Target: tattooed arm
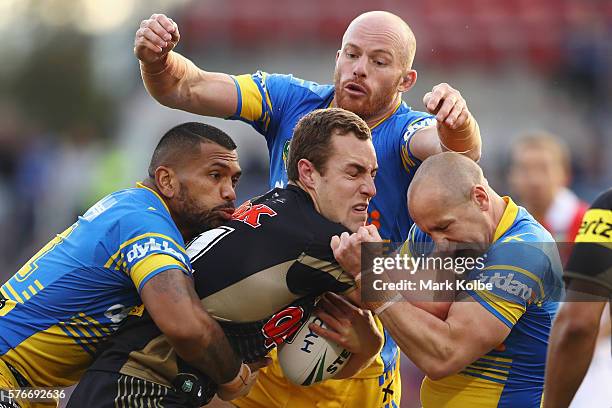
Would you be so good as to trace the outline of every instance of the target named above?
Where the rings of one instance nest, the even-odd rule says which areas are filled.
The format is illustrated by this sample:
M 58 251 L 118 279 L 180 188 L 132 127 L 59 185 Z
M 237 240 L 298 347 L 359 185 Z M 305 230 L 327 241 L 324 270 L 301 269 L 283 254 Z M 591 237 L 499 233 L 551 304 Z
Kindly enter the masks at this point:
M 141 290 L 141 297 L 147 310 L 158 327 L 165 335 L 180 357 L 207 375 L 217 384 L 224 384 L 235 378 L 241 367 L 241 360 L 234 352 L 219 324 L 205 311 L 194 289 L 192 280 L 181 271 L 177 269 L 171 269 L 158 274 L 149 280 Z

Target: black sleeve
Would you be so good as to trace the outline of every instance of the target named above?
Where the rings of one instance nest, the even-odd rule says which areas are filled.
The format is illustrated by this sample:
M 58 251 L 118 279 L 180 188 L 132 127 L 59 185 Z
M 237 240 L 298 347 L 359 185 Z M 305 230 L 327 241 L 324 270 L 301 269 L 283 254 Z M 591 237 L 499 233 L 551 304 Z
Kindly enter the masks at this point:
M 566 279 L 581 279 L 602 286 L 612 293 L 612 188 L 599 196 L 585 214 L 576 238 L 574 247 L 566 268 L 565 275 Z

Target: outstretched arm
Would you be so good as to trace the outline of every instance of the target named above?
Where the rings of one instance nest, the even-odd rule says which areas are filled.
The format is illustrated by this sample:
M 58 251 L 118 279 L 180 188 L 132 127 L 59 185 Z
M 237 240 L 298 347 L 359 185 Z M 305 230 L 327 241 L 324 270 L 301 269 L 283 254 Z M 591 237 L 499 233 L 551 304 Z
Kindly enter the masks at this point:
M 135 36 L 134 53 L 140 61 L 141 74 L 147 91 L 162 105 L 206 116 L 229 117 L 236 111 L 238 97 L 233 79 L 229 75 L 222 73 L 208 72 L 199 68 L 184 56 L 172 51 L 179 41 L 180 35 L 177 24 L 165 15 L 161 14 L 153 14 L 149 19 L 143 20 Z

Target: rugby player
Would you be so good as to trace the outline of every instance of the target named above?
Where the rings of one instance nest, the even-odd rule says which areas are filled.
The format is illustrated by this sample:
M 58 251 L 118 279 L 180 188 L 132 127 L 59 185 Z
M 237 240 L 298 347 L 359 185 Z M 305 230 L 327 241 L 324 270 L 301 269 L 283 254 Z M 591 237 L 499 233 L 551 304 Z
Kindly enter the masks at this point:
M 475 290 L 460 291 L 456 301 L 451 304 L 446 318 L 442 320 L 408 302 L 392 301 L 403 296 L 399 293 L 385 293 L 392 299 L 384 304 L 366 302 L 366 306 L 376 309 L 378 316 L 401 349 L 426 375 L 421 390 L 421 401 L 424 408 L 451 407 L 540 407 L 542 403 L 546 354 L 549 334 L 562 290 L 561 265 L 558 252 L 552 236 L 523 208 L 518 206 L 508 197 L 501 197 L 489 186 L 479 166 L 472 161 L 455 153 L 447 152 L 427 159 L 418 170 L 409 189 L 408 198 L 410 211 L 415 223 L 410 239 L 413 244 L 426 241 L 430 237 L 439 248 L 450 248 L 458 243 L 467 243 L 482 249 L 482 266 L 467 272 L 467 281 L 483 283 L 483 287 Z M 381 241 L 375 229 L 368 225 L 352 236 L 344 235 L 333 239 L 335 257 L 347 272 L 356 276 L 360 273 L 359 242 Z
M 575 245 L 566 268 L 565 276 L 569 281 L 566 301 L 560 309 L 552 329 L 547 364 L 544 407 L 557 408 L 569 406 L 589 367 L 600 327 L 601 316 L 607 301 L 612 300 L 612 189 L 608 189 L 596 199 L 584 216 L 575 241 Z
M 165 15 L 155 14 L 142 22 L 135 36 L 135 53 L 140 61 L 142 77 L 146 88 L 157 101 L 166 106 L 199 114 L 241 120 L 249 124 L 265 137 L 270 153 L 270 188 L 287 184 L 286 160 L 292 131 L 300 117 L 315 109 L 337 107 L 352 111 L 364 119 L 371 129 L 380 168 L 376 181 L 378 193 L 370 205 L 368 222 L 378 227 L 382 236 L 395 242 L 404 242 L 412 222 L 407 211 L 405 196 L 409 184 L 421 161 L 430 156 L 446 150 L 461 152 L 476 161 L 480 156 L 481 141 L 478 126 L 460 93 L 445 83 L 436 86 L 422 98 L 428 113 L 413 111 L 400 97 L 414 86 L 418 75 L 412 67 L 416 46 L 414 35 L 408 25 L 399 17 L 387 12 L 376 11 L 363 14 L 351 22 L 342 39 L 341 49 L 337 53 L 333 84 L 321 85 L 291 76 L 258 72 L 251 75 L 230 75 L 202 70 L 173 50 L 180 38 L 178 26 Z M 265 406 L 311 407 L 323 399 L 344 406 L 382 406 L 400 403 L 399 354 L 393 340 L 387 337 L 379 358 L 352 383 L 328 382 L 305 389 L 295 386 L 283 379 L 278 363 L 260 372 L 260 379 L 247 400 L 236 402 L 240 407 Z
M 229 218 L 234 210 L 235 186 L 240 174 L 235 144 L 228 135 L 214 127 L 198 123 L 185 123 L 170 130 L 162 137 L 153 154 L 146 179 L 136 187 L 112 193 L 98 202 L 65 231 L 49 242 L 0 288 L 0 388 L 69 386 L 77 382 L 103 341 L 114 333 L 134 307 L 144 303 L 151 317 L 175 348 L 176 352 L 219 384 L 222 397 L 230 398 L 247 391 L 254 378 L 234 352 L 219 325 L 206 313 L 194 291 L 191 265 L 183 244 L 205 229 L 217 226 Z M 30 405 L 23 401 L 22 408 Z
M 329 242 L 334 235 L 357 231 L 366 222 L 368 201 L 375 195 L 374 177 L 378 168 L 369 128 L 357 115 L 342 109 L 325 109 L 311 112 L 299 121 L 292 140 L 288 163 L 289 185 L 285 188 L 276 188 L 238 208 L 231 221 L 216 229 L 206 231 L 189 244 L 187 251 L 193 265 L 196 290 L 208 312 L 218 320 L 235 348 L 247 362 L 259 361 L 297 330 L 313 309 L 315 297 L 327 291 L 348 292 L 354 287 L 352 278 L 344 273 L 335 261 Z M 198 407 L 207 403 L 217 389 L 214 383 L 199 371 L 184 364 L 149 316 L 130 316 L 83 377 L 71 398 L 69 407 L 143 406 Z M 335 378 L 350 377 L 372 362 L 382 346 L 382 336 L 369 312 L 359 311 L 354 314 L 357 323 L 346 326 L 337 342 L 354 354 Z
M 588 204 L 579 199 L 568 187 L 571 181 L 571 159 L 568 147 L 556 136 L 543 131 L 537 131 L 524 134 L 513 144 L 511 155 L 510 170 L 508 174 L 508 181 L 517 198 L 534 217 L 540 223 L 550 232 L 557 242 L 573 242 L 580 226 L 584 214 L 588 208 Z

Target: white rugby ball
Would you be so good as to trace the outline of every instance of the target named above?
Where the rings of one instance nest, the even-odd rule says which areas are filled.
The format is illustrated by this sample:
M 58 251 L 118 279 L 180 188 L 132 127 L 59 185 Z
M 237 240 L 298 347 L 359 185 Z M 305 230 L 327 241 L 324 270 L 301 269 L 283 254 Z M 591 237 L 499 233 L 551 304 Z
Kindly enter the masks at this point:
M 309 324 L 314 323 L 325 328 L 322 320 L 313 314 L 307 320 L 300 328 L 290 341 L 280 345 L 278 349 L 278 361 L 286 378 L 298 385 L 306 386 L 334 377 L 346 363 L 352 354 L 340 346 L 319 336 L 310 330 Z

